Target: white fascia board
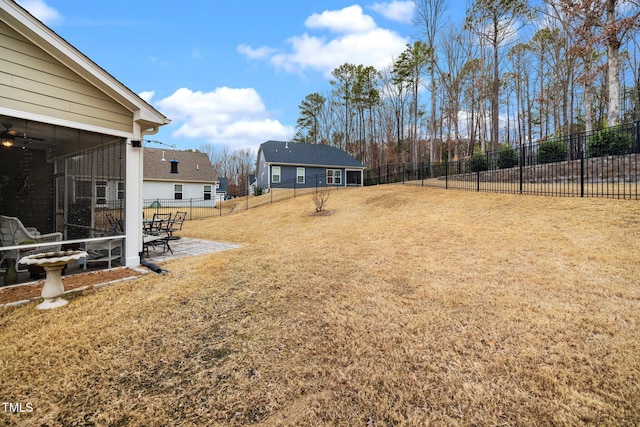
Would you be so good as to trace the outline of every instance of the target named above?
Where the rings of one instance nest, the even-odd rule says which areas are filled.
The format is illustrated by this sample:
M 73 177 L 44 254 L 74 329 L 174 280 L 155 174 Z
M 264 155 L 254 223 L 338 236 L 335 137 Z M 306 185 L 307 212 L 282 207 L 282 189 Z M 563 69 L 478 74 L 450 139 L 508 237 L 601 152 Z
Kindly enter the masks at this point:
M 25 112 L 20 110 L 16 110 L 0 107 L 0 115 L 9 116 L 31 121 L 35 121 L 51 125 L 60 126 L 76 129 L 113 136 L 127 138 L 136 138 L 140 136 L 133 133 L 95 126 L 85 124 L 67 120 L 60 119 L 42 115 Z

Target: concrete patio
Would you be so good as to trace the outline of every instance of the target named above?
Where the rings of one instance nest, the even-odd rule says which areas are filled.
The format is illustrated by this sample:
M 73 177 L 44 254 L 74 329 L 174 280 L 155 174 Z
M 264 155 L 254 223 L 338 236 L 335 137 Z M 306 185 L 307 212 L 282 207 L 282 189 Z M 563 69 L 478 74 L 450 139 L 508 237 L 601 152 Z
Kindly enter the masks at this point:
M 207 240 L 188 238 L 184 237 L 170 242 L 170 246 L 173 250 L 173 254 L 168 251 L 164 252 L 160 245 L 156 249 L 152 248 L 149 249 L 149 255 L 144 257 L 147 260 L 154 263 L 160 263 L 172 259 L 200 255 L 239 248 L 242 245 Z

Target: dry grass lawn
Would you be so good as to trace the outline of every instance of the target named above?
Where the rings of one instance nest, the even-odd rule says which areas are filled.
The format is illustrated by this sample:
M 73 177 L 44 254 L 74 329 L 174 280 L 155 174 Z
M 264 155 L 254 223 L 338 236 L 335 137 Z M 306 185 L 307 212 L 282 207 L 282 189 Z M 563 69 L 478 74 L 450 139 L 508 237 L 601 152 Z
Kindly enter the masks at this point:
M 640 203 L 633 201 L 486 194 L 394 185 L 333 192 L 327 206 L 335 214 L 313 218 L 314 205 L 309 195 L 235 214 L 186 223 L 183 235 L 241 243 L 242 249 L 167 262 L 168 275 L 154 275 L 73 295 L 65 308 L 41 312 L 34 305 L 0 310 L 0 392 L 3 402 L 31 403 L 34 411 L 16 414 L 0 411 L 0 424 L 35 426 L 82 425 L 334 425 L 357 426 L 421 425 L 453 426 L 640 425 Z

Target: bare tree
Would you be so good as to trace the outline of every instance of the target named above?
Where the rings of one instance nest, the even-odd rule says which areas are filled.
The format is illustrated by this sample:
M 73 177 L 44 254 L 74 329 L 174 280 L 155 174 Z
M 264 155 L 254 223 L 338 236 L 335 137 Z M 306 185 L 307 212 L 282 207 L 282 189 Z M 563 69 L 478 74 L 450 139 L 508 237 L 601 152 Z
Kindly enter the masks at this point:
M 419 89 L 422 83 L 422 75 L 427 64 L 428 54 L 428 49 L 424 42 L 417 40 L 413 44 L 409 44 L 405 50 L 395 62 L 393 72 L 395 81 L 400 88 L 406 88 L 411 89 L 412 99 L 411 98 L 409 122 L 410 122 L 409 150 L 412 162 L 416 162 L 420 161 L 418 153 L 419 98 Z M 429 156 L 433 156 L 432 152 Z
M 474 32 L 486 43 L 492 48 L 492 70 L 493 74 L 491 82 L 491 149 L 497 151 L 499 144 L 499 118 L 500 82 L 499 78 L 500 50 L 507 40 L 514 36 L 522 25 L 520 20 L 528 16 L 528 9 L 527 2 L 522 0 L 476 0 L 467 12 L 465 23 L 466 28 Z
M 469 36 L 470 33 L 451 25 L 445 31 L 440 43 L 440 50 L 442 53 L 442 61 L 443 65 L 439 70 L 440 80 L 444 87 L 443 115 L 447 118 L 450 124 L 449 129 L 449 135 L 453 131 L 454 151 L 454 159 L 460 155 L 460 133 L 459 114 L 462 109 L 462 104 L 463 82 L 464 76 L 463 71 L 467 58 L 467 52 L 463 46 L 471 43 Z
M 624 38 L 632 31 L 640 27 L 640 5 L 629 2 L 636 7 L 630 11 L 626 16 L 622 16 L 620 11 L 622 1 L 616 0 L 605 0 L 605 21 L 603 35 L 604 43 L 607 50 L 608 74 L 608 113 L 607 120 L 609 126 L 617 125 L 620 121 L 620 49 L 623 43 Z
M 594 129 L 593 111 L 594 89 L 594 83 L 599 73 L 598 65 L 596 61 L 598 57 L 596 47 L 598 43 L 597 33 L 598 25 L 602 20 L 603 12 L 602 3 L 592 0 L 573 1 L 569 0 L 546 0 L 558 21 L 562 24 L 567 34 L 571 39 L 571 53 L 576 55 L 582 62 L 582 73 L 578 80 L 584 88 L 585 129 L 588 133 Z
M 435 144 L 436 132 L 436 71 L 437 67 L 436 46 L 436 36 L 440 31 L 445 23 L 444 14 L 446 12 L 448 3 L 444 0 L 414 0 L 416 7 L 416 15 L 415 24 L 419 27 L 424 30 L 427 52 L 427 60 L 430 77 L 431 108 L 430 133 L 430 144 L 429 149 L 431 161 L 434 161 Z

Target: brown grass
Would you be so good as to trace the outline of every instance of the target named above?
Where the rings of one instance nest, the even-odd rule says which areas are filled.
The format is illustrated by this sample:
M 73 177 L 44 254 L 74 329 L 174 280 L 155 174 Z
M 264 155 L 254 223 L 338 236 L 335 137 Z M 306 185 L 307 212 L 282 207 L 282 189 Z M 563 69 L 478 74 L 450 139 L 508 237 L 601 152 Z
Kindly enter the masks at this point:
M 41 425 L 237 425 L 255 423 L 266 425 L 640 425 L 640 204 L 630 201 L 487 194 L 390 185 L 334 192 L 327 207 L 334 215 L 313 218 L 314 205 L 310 195 L 232 215 L 187 223 L 183 235 L 242 243 L 243 249 L 172 261 L 164 265 L 171 273 L 160 276 L 153 275 L 72 296 L 67 307 L 40 313 L 33 306 L 0 310 L 0 381 L 3 401 L 33 403 L 33 413 L 11 414 L 0 412 L 0 424 Z

